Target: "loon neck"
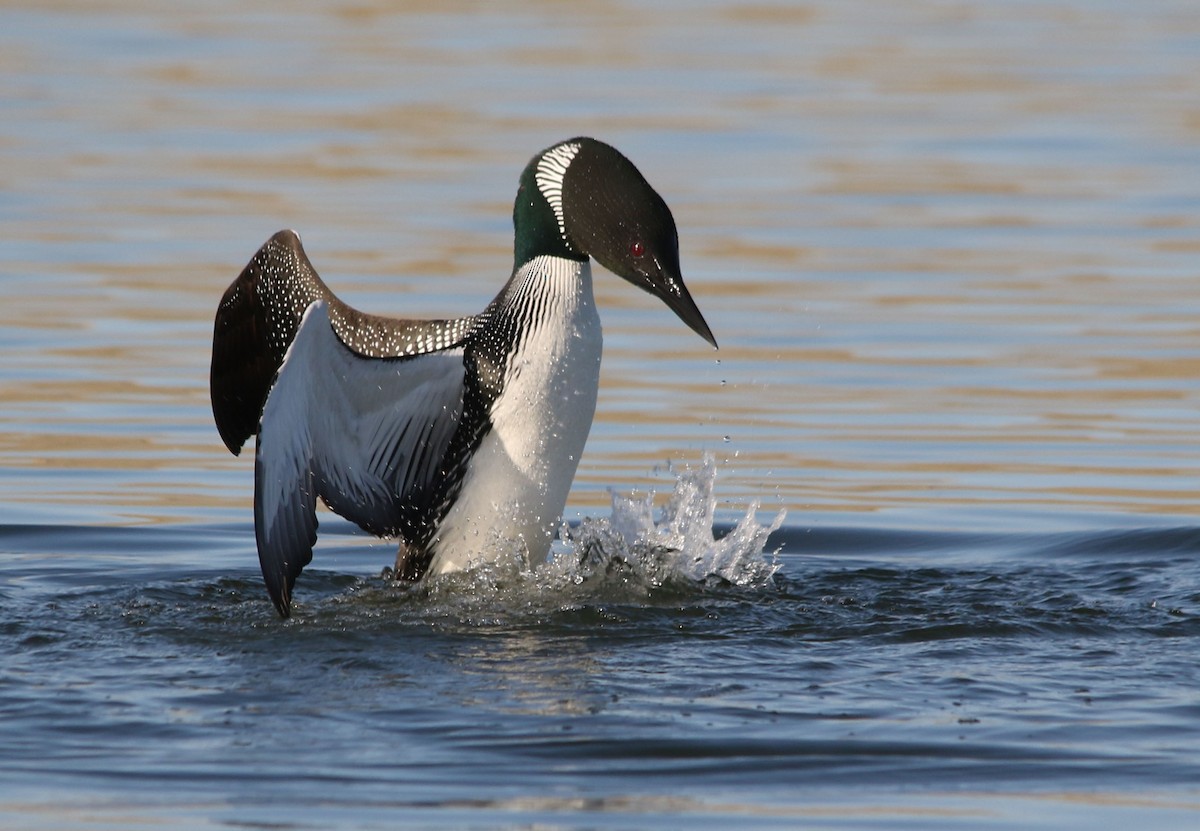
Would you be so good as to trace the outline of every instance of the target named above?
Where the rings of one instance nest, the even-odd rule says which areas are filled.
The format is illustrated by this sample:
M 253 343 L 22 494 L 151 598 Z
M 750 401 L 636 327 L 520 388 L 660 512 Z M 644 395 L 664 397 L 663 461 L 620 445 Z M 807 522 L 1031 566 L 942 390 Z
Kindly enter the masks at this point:
M 599 322 L 593 295 L 590 262 L 549 255 L 535 257 L 516 269 L 505 286 L 477 321 L 479 325 L 473 338 L 474 348 L 472 356 L 476 381 L 483 398 L 490 402 L 496 400 L 507 386 L 510 366 L 515 356 L 535 343 L 534 351 L 546 351 L 546 344 L 580 342 L 581 330 L 599 333 Z M 554 364 L 556 360 L 538 362 Z
M 514 240 L 514 271 L 520 270 L 536 259 L 547 257 L 582 262 L 588 260 L 588 255 L 578 251 L 564 239 L 550 209 L 536 192 L 528 198 L 522 190 L 514 212 L 515 235 Z
M 581 259 L 556 255 L 541 255 L 531 258 L 515 271 L 504 294 L 508 306 L 532 306 L 542 314 L 551 313 L 560 302 L 576 299 L 591 303 L 592 289 L 591 263 L 585 258 Z
M 566 231 L 561 197 L 562 173 L 565 169 L 547 165 L 545 155 L 531 162 L 521 176 L 513 211 L 514 235 L 514 273 L 537 257 L 548 256 L 577 261 L 586 261 L 589 256 L 569 241 Z

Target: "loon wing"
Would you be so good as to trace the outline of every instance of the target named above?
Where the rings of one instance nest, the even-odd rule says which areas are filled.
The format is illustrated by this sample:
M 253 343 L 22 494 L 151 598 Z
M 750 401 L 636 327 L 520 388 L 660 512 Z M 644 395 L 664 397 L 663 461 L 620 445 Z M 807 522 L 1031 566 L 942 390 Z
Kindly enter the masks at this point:
M 474 319 L 446 320 L 403 320 L 362 313 L 341 302 L 319 278 L 294 231 L 285 230 L 277 232 L 260 248 L 222 297 L 215 318 L 210 383 L 213 414 L 223 442 L 237 456 L 247 438 L 256 433 L 274 380 L 299 329 L 304 312 L 316 301 L 325 301 L 334 330 L 345 345 L 360 356 L 380 358 L 411 356 L 432 352 L 462 344 Z
M 317 526 L 315 503 L 320 496 L 332 509 L 375 534 L 395 534 L 415 518 L 427 517 L 445 496 L 444 485 L 456 466 L 448 451 L 463 418 L 466 371 L 461 344 L 407 357 L 384 359 L 365 358 L 343 344 L 330 321 L 328 303 L 318 300 L 308 307 L 269 391 L 258 431 L 255 470 L 255 523 L 260 562 L 268 590 L 281 616 L 289 616 L 292 586 L 303 568 L 311 561 Z
M 276 373 L 296 333 L 305 309 L 316 300 L 328 301 L 334 297 L 312 267 L 296 234 L 291 231 L 280 231 L 270 238 L 257 252 L 222 297 L 215 319 L 210 381 L 212 407 L 218 431 L 229 450 L 237 456 L 247 438 L 256 432 L 264 404 Z

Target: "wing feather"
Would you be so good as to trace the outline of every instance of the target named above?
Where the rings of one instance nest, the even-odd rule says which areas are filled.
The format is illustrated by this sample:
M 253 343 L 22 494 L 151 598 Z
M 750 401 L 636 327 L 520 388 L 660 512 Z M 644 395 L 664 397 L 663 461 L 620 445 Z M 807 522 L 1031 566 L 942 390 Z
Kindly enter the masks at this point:
M 259 555 L 267 587 L 281 615 L 289 615 L 292 586 L 303 568 L 310 562 L 316 537 L 316 498 L 321 497 L 330 508 L 375 534 L 394 534 L 402 530 L 404 514 L 435 488 L 449 467 L 446 457 L 463 415 L 466 373 L 463 350 L 459 347 L 402 358 L 367 359 L 343 345 L 330 320 L 328 303 L 319 300 L 308 306 L 278 372 L 263 409 L 256 451 L 255 512 Z
M 247 438 L 256 431 L 272 382 L 297 331 L 305 309 L 316 300 L 332 300 L 333 296 L 312 267 L 296 234 L 291 231 L 280 231 L 271 237 L 258 251 L 223 295 L 215 317 L 210 382 L 212 408 L 219 433 L 229 450 L 237 456 Z
M 474 317 L 449 320 L 406 320 L 362 313 L 339 300 L 326 286 L 307 257 L 297 233 L 286 229 L 276 233 L 259 249 L 223 296 L 215 316 L 210 384 L 213 413 L 221 438 L 233 454 L 238 455 L 244 442 L 257 431 L 273 382 L 299 329 L 304 313 L 314 301 L 325 301 L 333 327 L 343 344 L 358 355 L 374 358 L 412 357 L 459 346 L 475 324 Z

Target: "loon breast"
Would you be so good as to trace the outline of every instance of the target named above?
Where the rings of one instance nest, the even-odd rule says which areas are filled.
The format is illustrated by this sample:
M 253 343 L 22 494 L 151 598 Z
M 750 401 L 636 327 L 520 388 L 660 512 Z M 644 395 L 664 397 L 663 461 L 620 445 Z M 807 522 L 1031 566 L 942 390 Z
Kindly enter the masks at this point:
M 518 334 L 504 361 L 503 388 L 490 409 L 491 428 L 470 460 L 459 492 L 431 544 L 433 555 L 429 573 L 445 573 L 515 553 L 536 564 L 547 557 L 590 429 L 596 405 L 602 349 L 601 328 L 593 297 L 589 263 L 544 256 L 531 261 L 514 282 L 506 305 L 517 320 Z

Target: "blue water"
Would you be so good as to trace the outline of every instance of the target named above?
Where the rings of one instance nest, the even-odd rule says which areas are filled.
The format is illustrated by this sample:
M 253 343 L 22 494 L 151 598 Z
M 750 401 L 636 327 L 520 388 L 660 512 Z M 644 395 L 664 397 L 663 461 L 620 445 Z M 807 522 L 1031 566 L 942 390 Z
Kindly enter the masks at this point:
M 381 552 L 333 539 L 323 567 L 306 574 L 295 619 L 276 621 L 245 553 L 249 525 L 128 528 L 6 526 L 0 533 L 5 563 L 2 763 L 7 827 L 85 825 L 132 814 L 186 827 L 542 827 L 792 827 L 814 814 L 829 827 L 1084 827 L 1115 821 L 1121 807 L 1152 823 L 1185 827 L 1195 817 L 1200 723 L 1195 654 L 1200 628 L 1196 528 L 1037 536 L 907 534 L 846 528 L 777 532 L 779 572 L 755 586 L 654 580 L 628 564 L 578 583 L 542 575 L 401 589 L 371 577 Z
M 283 12 L 227 3 L 115 1 L 93 6 L 53 2 L 0 8 L 0 715 L 0 827 L 9 828 L 971 828 L 1193 827 L 1200 824 L 1200 282 L 1200 20 L 1189 3 L 685 3 L 626 5 L 303 3 Z M 395 550 L 325 513 L 315 560 L 298 585 L 295 618 L 278 621 L 262 589 L 253 545 L 251 461 L 227 455 L 212 423 L 206 389 L 213 310 L 224 288 L 271 232 L 296 227 L 327 283 L 363 310 L 414 316 L 461 315 L 484 307 L 511 267 L 510 205 L 517 175 L 534 151 L 580 132 L 607 139 L 631 156 L 676 212 L 685 278 L 723 348 L 714 354 L 657 302 L 616 279 L 595 280 L 606 345 L 600 402 L 554 563 L 540 570 L 500 569 L 406 590 L 379 578 Z

